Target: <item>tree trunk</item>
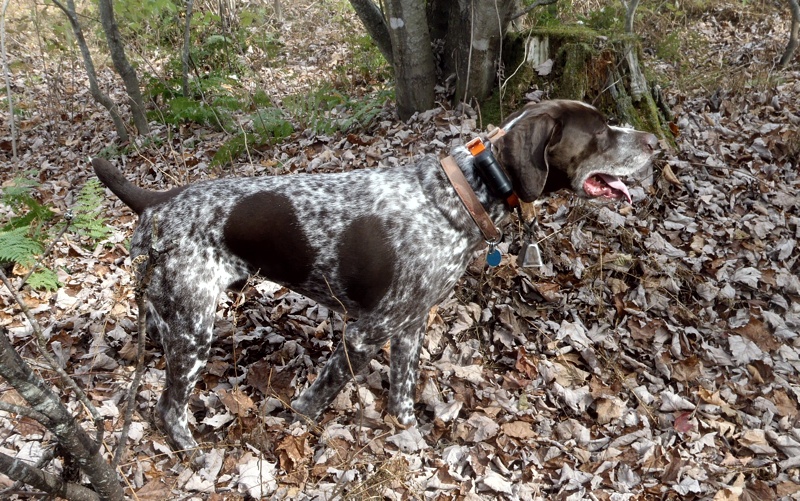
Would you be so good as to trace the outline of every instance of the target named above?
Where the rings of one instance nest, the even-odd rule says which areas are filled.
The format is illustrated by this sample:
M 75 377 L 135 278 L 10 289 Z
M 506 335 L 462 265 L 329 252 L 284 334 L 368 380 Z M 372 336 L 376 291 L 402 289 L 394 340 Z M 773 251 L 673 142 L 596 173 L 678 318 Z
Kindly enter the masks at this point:
M 366 30 L 388 63 L 393 65 L 393 61 L 392 42 L 390 38 L 387 24 L 383 14 L 378 6 L 371 0 L 349 0 L 352 6 L 364 25 Z
M 118 137 L 121 142 L 125 142 L 129 141 L 129 137 L 127 129 L 116 104 L 108 95 L 101 91 L 97 82 L 96 72 L 91 55 L 84 37 L 81 26 L 78 20 L 75 7 L 73 0 L 67 0 L 67 6 L 62 5 L 58 0 L 53 0 L 54 4 L 64 13 L 69 21 L 81 52 L 84 64 L 88 77 L 91 95 L 95 100 L 108 110 L 116 129 Z
M 194 0 L 186 0 L 186 16 L 184 28 L 184 41 L 182 53 L 182 91 L 184 97 L 188 97 L 190 92 L 189 85 L 189 71 L 190 45 L 191 40 L 190 35 L 190 29 Z
M 406 120 L 416 112 L 431 109 L 434 104 L 434 90 L 436 75 L 424 3 L 417 0 L 387 0 L 386 5 L 396 82 L 396 99 L 399 118 Z
M 99 451 L 99 444 L 95 444 L 77 423 L 61 402 L 60 398 L 52 392 L 44 381 L 34 373 L 16 352 L 9 341 L 3 329 L 0 333 L 0 374 L 30 405 L 32 409 L 48 417 L 49 422 L 43 423 L 59 442 L 76 460 L 94 488 L 102 499 L 114 501 L 125 499 L 115 471 L 102 457 Z
M 424 2 L 409 0 L 384 0 L 385 14 L 373 0 L 349 0 L 371 37 L 395 70 L 398 111 L 401 118 L 407 118 L 417 111 L 422 111 L 434 106 L 433 89 L 437 76 L 442 84 L 455 74 L 456 88 L 455 101 L 482 101 L 490 94 L 496 79 L 502 39 L 511 12 L 519 4 L 518 0 L 431 0 Z M 544 0 L 549 3 L 557 0 Z
M 783 68 L 789 63 L 793 56 L 795 51 L 800 43 L 800 5 L 797 0 L 788 0 L 792 17 L 790 36 L 788 44 L 779 62 L 779 67 Z
M 123 80 L 130 102 L 134 123 L 139 133 L 143 135 L 149 133 L 149 127 L 144 108 L 143 101 L 136 72 L 130 64 L 125 54 L 121 35 L 114 17 L 112 0 L 98 0 L 98 7 L 99 15 L 107 41 L 115 69 Z
M 456 79 L 455 101 L 468 102 L 475 100 L 481 102 L 490 94 L 496 80 L 502 44 L 502 37 L 506 27 L 509 7 L 514 2 L 498 2 L 482 0 L 458 0 L 450 4 L 449 26 L 445 46 L 446 59 L 450 67 L 450 73 L 455 73 Z

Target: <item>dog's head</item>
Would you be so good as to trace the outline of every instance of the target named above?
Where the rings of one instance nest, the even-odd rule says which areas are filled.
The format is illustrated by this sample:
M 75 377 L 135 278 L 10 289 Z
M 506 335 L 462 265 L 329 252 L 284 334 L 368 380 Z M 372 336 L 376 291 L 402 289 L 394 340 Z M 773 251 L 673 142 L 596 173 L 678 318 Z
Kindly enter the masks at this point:
M 626 185 L 618 178 L 638 172 L 649 163 L 657 150 L 658 140 L 653 134 L 608 125 L 606 119 L 596 108 L 578 101 L 552 100 L 526 106 L 508 118 L 503 126 L 507 133 L 496 141 L 497 158 L 506 170 L 518 197 L 525 202 L 532 202 L 543 193 L 568 188 L 584 197 L 626 198 L 631 201 Z

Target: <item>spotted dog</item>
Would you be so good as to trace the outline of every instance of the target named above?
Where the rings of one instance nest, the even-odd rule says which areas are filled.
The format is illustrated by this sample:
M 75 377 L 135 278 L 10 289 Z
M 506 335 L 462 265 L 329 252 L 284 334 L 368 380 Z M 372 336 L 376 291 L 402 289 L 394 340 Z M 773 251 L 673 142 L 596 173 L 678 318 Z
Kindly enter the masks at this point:
M 390 386 L 387 409 L 402 424 L 415 423 L 414 398 L 421 341 L 425 332 L 427 312 L 450 292 L 477 251 L 484 245 L 484 237 L 444 173 L 438 158 L 429 155 L 403 166 L 324 174 L 298 174 L 255 178 L 210 180 L 164 192 L 147 191 L 133 185 L 110 163 L 96 157 L 92 162 L 98 178 L 140 217 L 131 244 L 131 256 L 147 256 L 152 245 L 155 252 L 147 294 L 148 332 L 161 343 L 166 361 L 166 384 L 156 408 L 157 423 L 176 450 L 191 450 L 197 446 L 188 426 L 187 402 L 209 355 L 216 308 L 221 292 L 256 275 L 287 287 L 358 320 L 347 325 L 346 338 L 335 350 L 313 383 L 290 404 L 295 412 L 315 421 L 355 372 L 360 372 L 388 340 L 390 344 Z M 581 102 L 553 100 L 527 106 L 510 116 L 503 127 L 506 134 L 495 141 L 493 149 L 519 200 L 531 202 L 544 193 L 567 187 L 583 197 L 631 198 L 620 178 L 642 169 L 653 157 L 658 141 L 652 134 L 609 126 L 598 110 Z M 472 154 L 461 145 L 450 152 L 493 224 L 500 225 L 511 209 L 508 201 L 495 198 L 473 165 Z

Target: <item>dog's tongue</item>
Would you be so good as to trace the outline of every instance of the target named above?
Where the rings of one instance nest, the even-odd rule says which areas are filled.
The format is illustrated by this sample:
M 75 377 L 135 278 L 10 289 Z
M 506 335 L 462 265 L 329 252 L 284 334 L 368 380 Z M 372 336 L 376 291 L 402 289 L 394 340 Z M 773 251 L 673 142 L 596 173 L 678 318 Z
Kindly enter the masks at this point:
M 604 174 L 597 173 L 597 176 L 601 178 L 609 187 L 622 193 L 627 199 L 630 204 L 632 199 L 626 186 L 620 179 L 615 176 Z

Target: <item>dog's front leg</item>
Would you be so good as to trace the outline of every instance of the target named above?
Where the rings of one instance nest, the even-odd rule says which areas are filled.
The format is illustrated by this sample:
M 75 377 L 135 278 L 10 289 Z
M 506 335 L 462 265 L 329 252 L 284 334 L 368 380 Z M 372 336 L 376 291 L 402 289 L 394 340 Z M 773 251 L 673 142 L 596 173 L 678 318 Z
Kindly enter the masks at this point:
M 400 424 L 407 425 L 412 425 L 416 423 L 414 408 L 416 385 L 418 378 L 418 369 L 420 352 L 425 330 L 425 323 L 420 321 L 421 325 L 417 328 L 405 331 L 400 335 L 392 338 L 390 356 L 391 361 L 390 370 L 390 378 L 389 413 L 395 416 Z
M 347 325 L 344 336 L 344 341 L 339 344 L 312 385 L 295 400 L 291 404 L 292 409 L 301 416 L 312 421 L 316 422 L 327 406 L 332 402 L 348 381 L 361 372 L 374 357 L 383 344 L 387 341 L 389 335 L 386 330 L 375 326 L 362 317 L 356 323 Z
M 156 424 L 166 436 L 173 450 L 191 456 L 197 451 L 197 443 L 192 436 L 188 423 L 187 405 L 196 382 L 208 359 L 213 332 L 213 323 L 216 303 L 211 301 L 195 301 L 201 294 L 179 301 L 161 296 L 159 303 L 154 302 L 149 312 L 153 319 L 153 325 L 157 328 L 166 363 L 166 375 L 165 388 L 156 407 L 155 418 Z M 151 291 L 156 292 L 160 290 L 151 286 Z

